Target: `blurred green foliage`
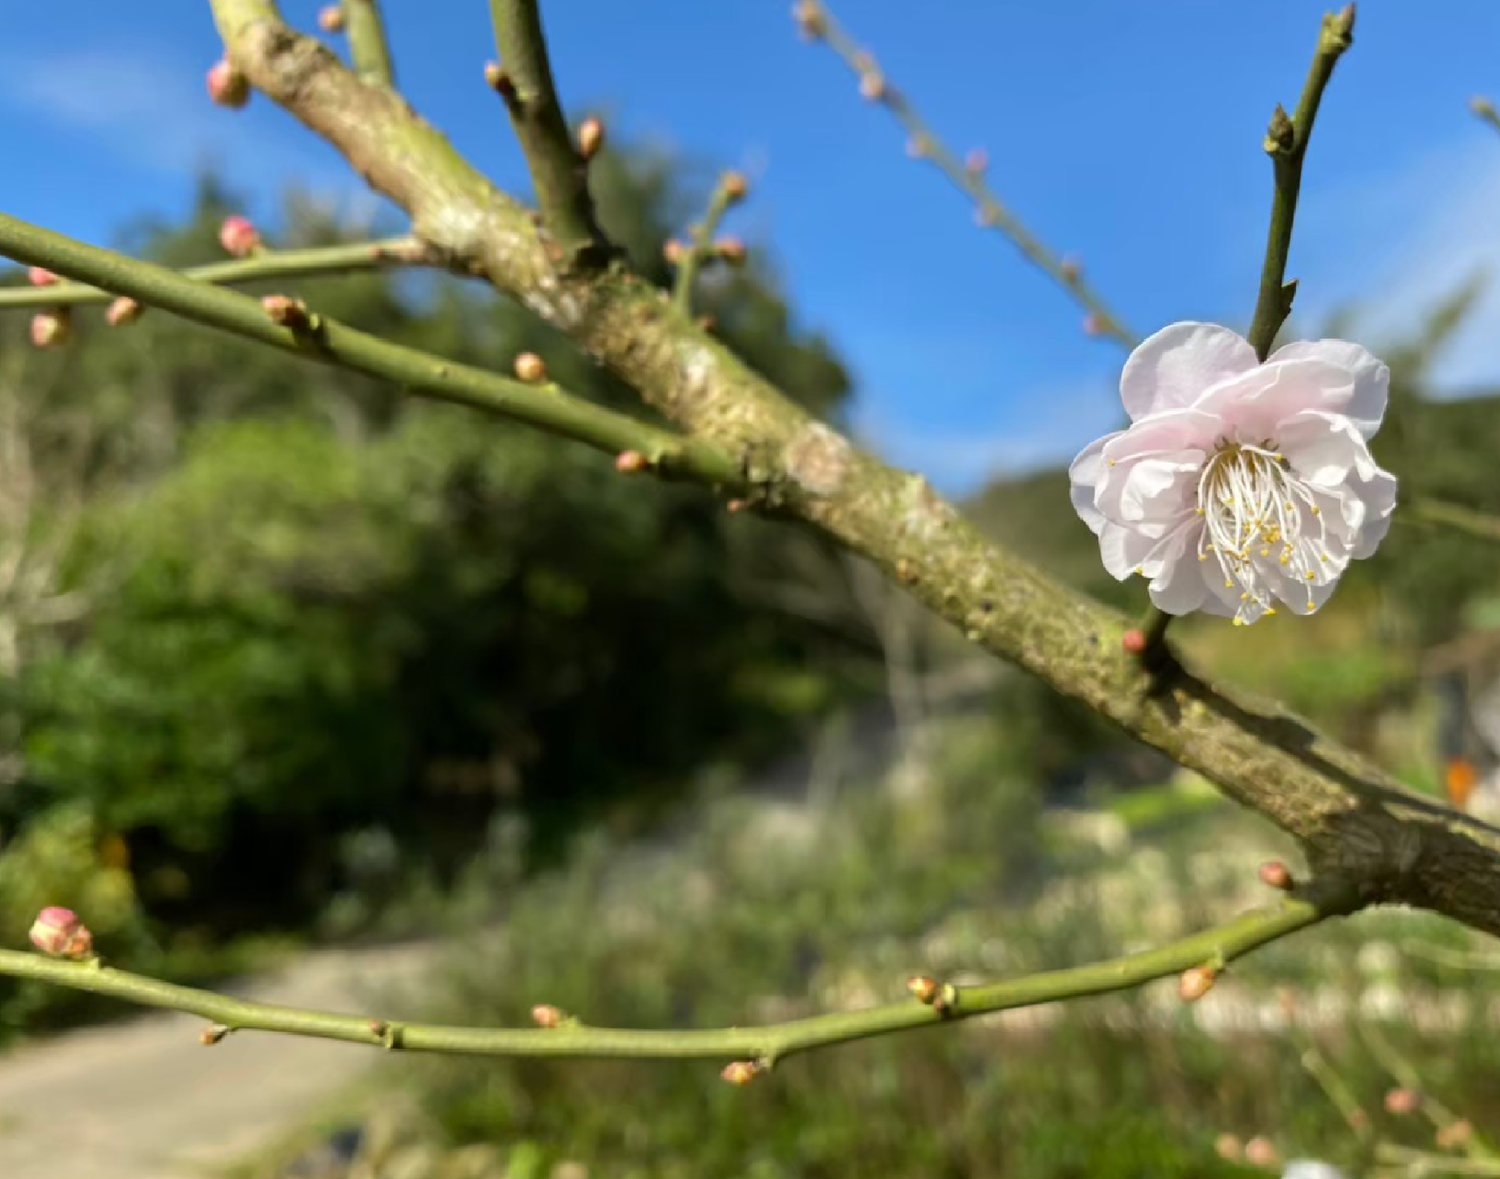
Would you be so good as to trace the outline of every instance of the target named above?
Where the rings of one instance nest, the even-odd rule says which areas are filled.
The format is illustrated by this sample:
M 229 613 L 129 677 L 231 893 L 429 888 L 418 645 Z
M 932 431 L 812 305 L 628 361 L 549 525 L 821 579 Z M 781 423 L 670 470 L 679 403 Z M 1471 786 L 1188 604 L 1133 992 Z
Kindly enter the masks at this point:
M 714 1062 L 513 1061 L 412 1058 L 399 1075 L 402 1095 L 419 1098 L 430 1120 L 422 1135 L 463 1157 L 496 1160 L 486 1175 L 585 1173 L 595 1179 L 733 1174 L 779 1179 L 880 1174 L 1062 1179 L 1254 1175 L 1214 1152 L 1220 1134 L 1269 1135 L 1284 1155 L 1317 1155 L 1349 1165 L 1359 1157 L 1341 1116 L 1299 1064 L 1301 1049 L 1283 1033 L 1251 1031 L 1260 1011 L 1281 1011 L 1274 988 L 1292 985 L 1314 1011 L 1341 1009 L 1318 1035 L 1383 1133 L 1421 1144 L 1423 1125 L 1378 1112 L 1391 1078 L 1358 1046 L 1358 1011 L 1392 989 L 1427 1012 L 1469 1004 L 1440 1038 L 1387 1024 L 1433 1089 L 1479 1125 L 1500 1114 L 1500 1057 L 1479 1030 L 1488 1018 L 1484 977 L 1403 960 L 1394 947 L 1415 939 L 1480 945 L 1447 922 L 1408 914 L 1373 914 L 1304 934 L 1238 963 L 1211 1001 L 1187 1008 L 1169 980 L 1136 992 L 841 1046 L 793 1058 L 743 1089 L 721 1083 Z M 961 982 L 1076 964 L 1167 938 L 1260 899 L 1254 863 L 1281 843 L 1234 808 L 1195 808 L 1111 847 L 1041 814 L 1025 748 L 982 719 L 946 725 L 926 788 L 916 792 L 889 780 L 814 785 L 806 799 L 774 803 L 726 796 L 654 845 L 594 839 L 569 868 L 510 888 L 503 924 L 460 928 L 450 960 L 416 993 L 384 999 L 387 1014 L 474 1024 L 525 1025 L 531 1005 L 545 1001 L 595 1025 L 698 1027 L 772 1021 L 904 999 L 903 979 L 918 971 Z M 493 877 L 475 877 L 474 888 L 490 893 Z
M 584 815 L 645 813 L 675 797 L 703 763 L 762 756 L 849 687 L 829 649 L 850 644 L 743 588 L 809 540 L 737 515 L 695 489 L 620 479 L 607 458 L 508 424 L 415 402 L 360 376 L 308 364 L 151 312 L 130 329 L 109 329 L 91 312 L 68 350 L 36 355 L 21 340 L 24 315 L 0 323 L 0 379 L 36 476 L 39 511 L 69 512 L 50 578 L 55 597 L 84 607 L 23 629 L 18 666 L 0 674 L 0 740 L 11 767 L 0 793 L 0 864 L 20 854 L 50 815 L 75 815 L 112 848 L 146 918 L 182 934 L 307 926 L 349 874 L 342 854 L 360 833 L 385 833 L 412 867 L 450 876 L 480 844 L 491 815 L 516 812 L 532 825 L 531 850 L 545 861 Z M 388 338 L 505 371 L 518 350 L 536 350 L 571 392 L 644 414 L 618 383 L 516 305 L 431 274 L 371 274 L 306 281 L 298 289 L 316 308 Z M 706 276 L 698 303 L 726 342 L 806 404 L 836 417 L 849 381 L 828 344 L 796 326 L 766 262 Z M 668 158 L 609 154 L 593 172 L 606 225 L 651 276 L 666 282 L 661 244 L 693 203 Z M 233 196 L 206 179 L 190 224 L 132 226 L 124 242 L 136 252 L 174 265 L 209 260 Z M 310 198 L 293 194 L 269 238 L 278 246 L 325 244 L 389 229 L 348 223 Z M 26 552 L 36 520 L 0 538 Z

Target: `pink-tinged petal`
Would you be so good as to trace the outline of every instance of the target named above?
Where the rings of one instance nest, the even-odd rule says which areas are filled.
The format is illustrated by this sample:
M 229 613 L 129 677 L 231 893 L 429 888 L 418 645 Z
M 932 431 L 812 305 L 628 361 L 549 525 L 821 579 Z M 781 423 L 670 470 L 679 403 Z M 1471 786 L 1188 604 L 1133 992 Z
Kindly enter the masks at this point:
M 1363 437 L 1348 418 L 1315 410 L 1305 410 L 1284 421 L 1276 442 L 1288 465 L 1303 479 L 1316 486 L 1334 487 L 1353 477 L 1373 479 L 1379 471 Z
M 1397 501 L 1398 480 L 1383 470 L 1377 470 L 1373 478 L 1352 480 L 1349 488 L 1362 502 L 1366 510 L 1365 518 L 1350 548 L 1350 556 L 1356 559 L 1363 559 L 1372 555 L 1389 530 L 1391 516 Z
M 1096 486 L 1100 481 L 1104 468 L 1103 451 L 1106 445 L 1121 435 L 1122 431 L 1107 435 L 1090 444 L 1075 458 L 1069 468 L 1070 496 L 1073 507 L 1085 524 L 1097 535 L 1104 525 L 1105 518 L 1094 506 Z
M 1162 611 L 1174 615 L 1187 614 L 1202 607 L 1208 596 L 1208 589 L 1200 571 L 1196 550 L 1196 542 L 1202 527 L 1195 519 L 1177 530 L 1169 541 L 1169 546 L 1162 556 L 1160 570 L 1148 586 L 1151 601 Z
M 1184 322 L 1166 326 L 1137 346 L 1125 363 L 1121 376 L 1121 395 L 1125 409 L 1134 422 L 1162 411 L 1192 406 L 1207 389 L 1257 366 L 1257 358 L 1249 342 L 1225 327 L 1206 323 Z
M 1102 456 L 1107 463 L 1117 463 L 1134 456 L 1150 453 L 1157 454 L 1196 448 L 1203 449 L 1211 448 L 1224 433 L 1225 425 L 1218 416 L 1193 409 L 1177 409 L 1151 415 L 1135 422 L 1127 429 L 1111 436 Z
M 1270 359 L 1272 363 L 1295 360 L 1317 360 L 1343 368 L 1352 374 L 1353 387 L 1347 402 L 1336 410 L 1350 418 L 1366 440 L 1378 430 L 1387 407 L 1390 375 L 1388 367 L 1366 349 L 1355 343 L 1331 339 L 1313 341 L 1296 341 L 1278 349 Z
M 1349 371 L 1317 360 L 1292 360 L 1263 366 L 1225 382 L 1207 392 L 1193 408 L 1220 417 L 1238 441 L 1258 443 L 1278 440 L 1285 422 L 1303 411 L 1319 411 L 1339 415 L 1354 391 L 1354 380 Z

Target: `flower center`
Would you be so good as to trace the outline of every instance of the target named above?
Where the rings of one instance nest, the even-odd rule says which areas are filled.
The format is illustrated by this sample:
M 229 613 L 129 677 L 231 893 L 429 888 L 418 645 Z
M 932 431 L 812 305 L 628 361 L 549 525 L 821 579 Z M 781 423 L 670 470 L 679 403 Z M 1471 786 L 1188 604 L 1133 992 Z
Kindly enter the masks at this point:
M 1206 522 L 1198 547 L 1199 561 L 1215 557 L 1225 578 L 1225 587 L 1241 587 L 1241 606 L 1233 621 L 1243 625 L 1256 610 L 1274 615 L 1271 588 L 1273 571 L 1303 584 L 1315 582 L 1320 574 L 1312 562 L 1326 560 L 1319 535 L 1316 546 L 1304 534 L 1305 512 L 1314 519 L 1321 514 L 1309 487 L 1297 477 L 1271 442 L 1254 445 L 1223 440 L 1202 469 L 1198 485 L 1198 512 Z M 1310 613 L 1317 607 L 1309 589 L 1307 608 Z

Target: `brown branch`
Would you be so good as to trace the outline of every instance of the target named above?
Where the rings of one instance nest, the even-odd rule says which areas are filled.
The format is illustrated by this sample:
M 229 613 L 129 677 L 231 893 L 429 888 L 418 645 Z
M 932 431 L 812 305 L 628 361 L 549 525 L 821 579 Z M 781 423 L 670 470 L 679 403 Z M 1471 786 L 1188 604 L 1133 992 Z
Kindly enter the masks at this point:
M 447 255 L 474 268 L 566 334 L 692 435 L 737 457 L 763 501 L 779 505 L 875 563 L 975 643 L 1041 676 L 1063 693 L 1086 703 L 1136 737 L 1217 783 L 1225 792 L 1302 841 L 1315 868 L 1358 881 L 1366 900 L 1397 901 L 1433 909 L 1480 929 L 1500 934 L 1500 831 L 1410 791 L 1362 757 L 1316 733 L 1282 708 L 1216 687 L 1185 669 L 1165 677 L 1149 677 L 1122 649 L 1123 619 L 1115 612 L 1067 589 L 982 535 L 920 477 L 890 468 L 803 412 L 723 346 L 667 307 L 655 287 L 617 268 L 585 272 L 558 266 L 526 209 L 500 192 L 461 159 L 443 137 L 390 92 L 363 84 L 318 43 L 286 28 L 268 0 L 212 0 L 221 33 L 257 86 L 341 151 L 374 186 L 412 214 L 416 234 Z

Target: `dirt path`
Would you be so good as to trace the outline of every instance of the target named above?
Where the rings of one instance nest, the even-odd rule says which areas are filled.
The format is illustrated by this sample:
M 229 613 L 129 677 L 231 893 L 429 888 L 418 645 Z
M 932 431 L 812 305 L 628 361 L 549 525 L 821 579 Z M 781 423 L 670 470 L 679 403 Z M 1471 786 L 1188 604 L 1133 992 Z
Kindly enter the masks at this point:
M 105 1027 L 85 1029 L 0 1057 L 0 1175 L 7 1179 L 184 1179 L 198 1177 L 276 1140 L 345 1087 L 381 1065 L 384 1057 L 367 1049 L 331 1042 L 246 1032 L 207 1050 L 198 1042 L 203 1020 L 164 1012 Z M 371 991 L 403 986 L 415 979 L 434 956 L 433 945 L 417 944 L 362 950 L 313 952 L 279 972 L 230 990 L 262 1000 L 339 1011 L 364 1011 Z

